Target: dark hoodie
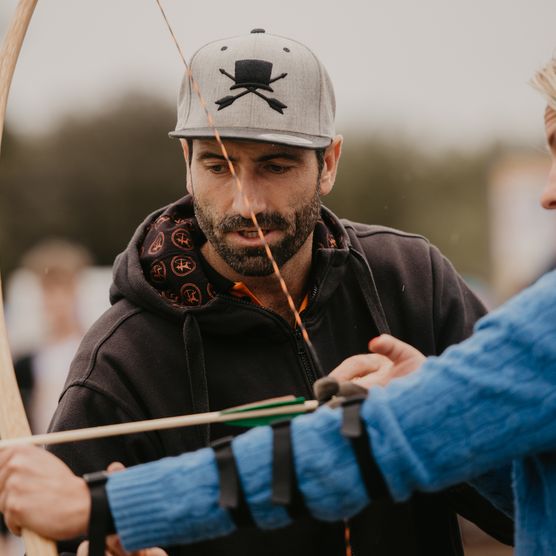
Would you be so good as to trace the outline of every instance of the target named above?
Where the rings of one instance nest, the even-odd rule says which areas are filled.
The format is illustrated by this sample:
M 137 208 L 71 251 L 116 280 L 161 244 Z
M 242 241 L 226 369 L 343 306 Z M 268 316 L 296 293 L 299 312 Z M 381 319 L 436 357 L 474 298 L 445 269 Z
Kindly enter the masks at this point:
M 484 309 L 444 257 L 422 237 L 380 227 L 341 221 L 324 208 L 315 233 L 308 302 L 302 317 L 319 359 L 318 366 L 307 350 L 299 332 L 276 313 L 230 291 L 233 284 L 208 267 L 198 250 L 205 240 L 194 219 L 191 197 L 187 197 L 150 215 L 137 230 L 128 247 L 115 261 L 111 300 L 113 305 L 88 332 L 73 363 L 50 430 L 59 430 L 217 410 L 262 399 L 289 394 L 311 398 L 313 382 L 353 354 L 366 352 L 369 339 L 383 332 L 390 332 L 426 354 L 437 354 L 468 336 Z M 374 504 L 351 522 L 352 540 L 355 554 L 451 555 L 462 554 L 454 507 L 495 535 L 511 542 L 511 523 L 467 486 L 437 495 L 416 495 L 408 504 Z M 128 466 L 196 449 L 223 436 L 242 430 L 222 425 L 161 431 L 60 446 L 52 448 L 78 475 L 105 468 L 111 461 L 120 461 Z M 343 524 L 329 524 L 306 518 L 285 529 L 275 531 L 241 530 L 226 538 L 170 550 L 175 555 L 287 554 L 291 556 L 344 555 Z

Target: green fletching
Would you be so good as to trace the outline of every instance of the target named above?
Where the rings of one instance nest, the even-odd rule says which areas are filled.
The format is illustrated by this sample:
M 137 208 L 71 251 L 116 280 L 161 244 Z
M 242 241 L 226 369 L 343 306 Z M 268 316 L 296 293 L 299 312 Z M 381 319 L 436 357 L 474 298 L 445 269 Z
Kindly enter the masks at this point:
M 233 408 L 220 412 L 224 415 L 236 416 L 238 414 L 245 412 L 288 406 L 292 406 L 292 411 L 291 413 L 261 417 L 257 417 L 242 419 L 239 415 L 237 419 L 230 419 L 230 421 L 226 421 L 227 424 L 235 426 L 248 427 L 264 426 L 269 425 L 278 420 L 290 419 L 302 413 L 306 412 L 304 408 L 305 398 L 303 397 L 290 398 L 292 399 L 280 399 L 266 403 L 249 404 L 238 408 Z M 295 406 L 301 406 L 300 411 L 295 412 Z
M 250 404 L 228 409 L 221 411 L 222 414 L 231 414 L 257 410 L 294 405 L 304 404 L 305 401 L 305 397 L 288 397 L 288 399 L 280 399 L 270 400 L 267 402 L 261 402 Z
M 277 415 L 266 417 L 255 418 L 226 421 L 226 424 L 236 426 L 247 427 L 266 426 L 271 424 L 276 421 L 283 420 L 291 419 L 305 412 L 306 411 L 299 411 L 301 412 Z

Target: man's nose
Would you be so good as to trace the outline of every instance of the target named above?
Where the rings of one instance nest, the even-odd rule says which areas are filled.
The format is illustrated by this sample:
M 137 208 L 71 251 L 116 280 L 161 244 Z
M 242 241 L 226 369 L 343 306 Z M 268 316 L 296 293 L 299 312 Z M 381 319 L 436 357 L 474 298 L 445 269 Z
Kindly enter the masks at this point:
M 264 188 L 258 181 L 254 175 L 243 171 L 239 177 L 241 184 L 241 193 L 235 183 L 234 185 L 235 191 L 233 208 L 235 212 L 245 218 L 250 218 L 252 212 L 256 214 L 262 213 L 266 211 L 267 205 L 264 193 Z
M 551 168 L 545 188 L 541 196 L 541 203 L 542 207 L 549 210 L 556 209 L 556 160 L 553 160 Z

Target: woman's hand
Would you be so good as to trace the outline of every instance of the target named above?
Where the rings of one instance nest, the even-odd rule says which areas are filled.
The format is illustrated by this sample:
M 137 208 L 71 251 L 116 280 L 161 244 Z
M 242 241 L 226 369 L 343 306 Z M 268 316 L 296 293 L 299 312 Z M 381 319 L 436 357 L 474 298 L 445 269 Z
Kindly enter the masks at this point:
M 423 354 L 410 345 L 387 334 L 384 334 L 373 339 L 369 343 L 369 350 L 373 353 L 356 355 L 345 360 L 328 375 L 340 382 L 349 381 L 354 381 L 359 385 L 368 389 L 374 386 L 385 386 L 392 380 L 408 374 L 419 368 L 426 358 Z

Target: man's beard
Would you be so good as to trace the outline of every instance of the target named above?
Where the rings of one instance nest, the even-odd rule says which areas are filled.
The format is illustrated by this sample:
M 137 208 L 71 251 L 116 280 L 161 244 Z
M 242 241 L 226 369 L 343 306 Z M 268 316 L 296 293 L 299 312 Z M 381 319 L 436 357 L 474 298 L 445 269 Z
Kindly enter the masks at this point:
M 236 272 L 245 276 L 267 276 L 273 273 L 273 268 L 263 246 L 259 247 L 232 247 L 226 241 L 224 234 L 253 227 L 253 220 L 236 215 L 229 216 L 217 221 L 215 216 L 208 210 L 199 204 L 194 195 L 193 199 L 195 213 L 199 226 L 215 250 L 226 263 Z M 309 202 L 301 207 L 292 214 L 286 217 L 277 212 L 265 213 L 260 213 L 256 215 L 259 226 L 263 229 L 279 230 L 284 232 L 284 237 L 279 241 L 271 245 L 271 251 L 278 266 L 282 267 L 292 256 L 296 254 L 313 231 L 320 215 L 321 203 L 317 187 L 314 195 Z

